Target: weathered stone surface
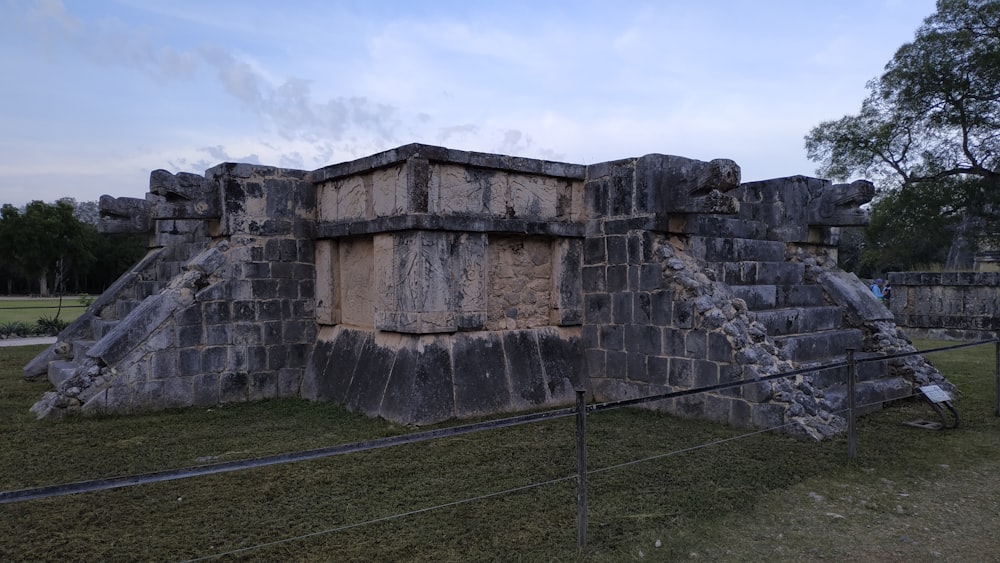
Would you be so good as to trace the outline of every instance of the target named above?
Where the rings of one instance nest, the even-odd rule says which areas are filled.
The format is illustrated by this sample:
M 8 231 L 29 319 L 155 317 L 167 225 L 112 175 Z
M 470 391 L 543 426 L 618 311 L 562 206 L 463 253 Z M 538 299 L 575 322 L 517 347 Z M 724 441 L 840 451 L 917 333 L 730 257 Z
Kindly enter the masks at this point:
M 443 421 L 454 416 L 454 398 L 452 382 L 452 372 L 448 349 L 442 345 L 444 341 L 432 336 L 423 336 L 404 340 L 404 346 L 398 350 L 395 363 L 391 372 L 379 413 L 383 417 L 393 421 L 426 424 Z
M 584 371 L 584 359 L 581 353 L 581 341 L 578 335 L 578 331 L 573 329 L 548 329 L 535 332 L 538 342 L 539 351 L 548 388 L 547 392 L 548 400 L 558 404 L 563 402 L 568 403 L 575 400 L 575 391 L 586 387 L 586 379 Z
M 558 299 L 559 294 L 553 295 L 553 258 L 551 242 L 540 238 L 503 236 L 490 238 L 487 250 L 489 267 L 486 276 L 488 283 L 486 306 L 486 328 L 493 330 L 514 330 L 550 325 L 554 299 Z
M 151 217 L 151 204 L 145 200 L 136 198 L 114 197 L 102 195 L 99 200 L 99 219 L 98 228 L 99 232 L 110 234 L 140 234 L 149 232 L 152 226 Z
M 341 270 L 339 277 L 341 281 L 341 319 L 344 324 L 358 327 L 373 328 L 375 319 L 375 293 L 376 282 L 374 268 L 374 250 L 371 238 L 342 241 L 339 246 Z
M 116 326 L 88 352 L 88 356 L 101 359 L 105 364 L 114 364 L 140 345 L 157 329 L 179 308 L 187 304 L 186 300 L 187 294 L 179 292 L 163 294 L 152 297 L 142 302 L 123 322 Z
M 870 182 L 865 180 L 858 180 L 848 184 L 840 184 L 818 187 L 810 194 L 811 199 L 806 209 L 806 222 L 811 225 L 856 226 L 867 225 L 869 219 L 868 214 L 861 206 L 871 201 L 875 193 L 874 185 Z
M 511 386 L 507 374 L 507 365 L 501 333 L 487 332 L 485 333 L 469 333 L 456 339 L 453 348 L 454 360 L 456 414 L 461 417 L 483 416 L 509 409 L 511 401 Z
M 794 307 L 761 311 L 756 314 L 757 321 L 765 325 L 770 335 L 782 335 L 817 332 L 828 330 L 834 330 L 840 327 L 842 322 L 842 309 L 838 307 Z
M 856 317 L 857 322 L 883 321 L 892 319 L 892 315 L 887 308 L 872 295 L 866 284 L 860 281 L 854 274 L 842 271 L 830 270 L 822 273 L 817 280 L 829 296 L 833 302 L 841 306 L 851 306 L 847 310 L 853 313 Z
M 741 186 L 741 216 L 767 225 L 767 238 L 772 240 L 795 241 L 809 241 L 813 232 L 809 227 L 822 226 L 850 226 L 867 224 L 869 214 L 858 206 L 870 201 L 874 193 L 872 183 L 860 180 L 850 184 L 833 185 L 829 181 L 801 176 L 785 178 L 748 183 Z M 836 244 L 835 240 L 827 243 Z
M 375 269 L 378 273 L 375 285 L 375 326 L 382 330 L 411 333 L 434 333 L 481 329 L 485 325 L 486 308 L 485 235 L 458 235 L 449 233 L 416 231 L 375 237 Z
M 344 402 L 365 341 L 365 332 L 349 329 L 339 330 L 332 344 L 329 354 L 329 359 L 323 371 L 316 373 L 316 399 L 337 402 Z
M 635 195 L 636 213 L 681 213 L 685 212 L 708 213 L 735 213 L 738 209 L 737 200 L 726 193 L 739 186 L 741 173 L 739 166 L 733 161 L 726 159 L 718 159 L 707 162 L 670 155 L 651 154 L 639 158 L 636 164 L 636 190 Z
M 219 404 L 220 400 L 219 381 L 219 374 L 201 374 L 192 378 L 192 402 L 193 406 L 204 407 L 210 407 Z
M 396 354 L 402 343 L 401 337 L 390 333 L 382 334 L 367 334 L 360 352 L 357 365 L 351 376 L 345 402 L 348 409 L 361 412 L 371 416 L 378 416 L 392 367 L 396 359 Z
M 1000 330 L 1000 317 L 995 312 L 1000 309 L 1000 272 L 943 272 L 909 273 L 890 273 L 887 279 L 893 291 L 889 302 L 896 324 L 904 328 L 910 336 L 938 338 L 953 340 L 980 340 L 994 337 Z
M 798 362 L 805 362 L 816 361 L 842 355 L 845 350 L 849 348 L 860 350 L 863 338 L 862 333 L 855 329 L 848 329 L 787 336 L 779 336 L 775 338 L 775 346 L 787 357 Z
M 544 404 L 547 397 L 541 359 L 539 355 L 537 341 L 533 331 L 512 331 L 503 333 L 503 340 L 504 348 L 507 359 L 508 377 L 511 382 L 514 405 L 520 408 L 529 408 L 533 405 Z
M 220 374 L 219 387 L 219 399 L 220 403 L 235 402 L 243 402 L 247 401 L 249 397 L 248 390 L 249 375 L 244 372 L 237 372 L 235 373 L 226 373 Z
M 340 256 L 339 247 L 336 241 L 323 240 L 317 241 L 315 253 L 316 269 L 316 287 L 315 312 L 317 322 L 323 325 L 335 325 L 341 323 L 341 305 Z

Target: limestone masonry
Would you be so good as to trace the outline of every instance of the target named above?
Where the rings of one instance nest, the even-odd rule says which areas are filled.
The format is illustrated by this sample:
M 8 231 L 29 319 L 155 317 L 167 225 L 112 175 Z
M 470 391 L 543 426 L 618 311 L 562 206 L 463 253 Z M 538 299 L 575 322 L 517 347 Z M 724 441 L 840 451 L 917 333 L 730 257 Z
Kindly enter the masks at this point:
M 71 412 L 127 412 L 287 397 L 334 402 L 369 415 L 416 424 L 573 403 L 575 388 L 586 388 L 595 400 L 613 400 L 761 377 L 843 357 L 846 347 L 879 354 L 913 350 L 888 313 L 855 276 L 836 269 L 836 246 L 840 226 L 865 224 L 867 217 L 858 207 L 874 195 L 870 182 L 835 185 L 820 179 L 796 177 L 741 184 L 739 167 L 730 160 L 701 161 L 656 154 L 585 166 L 413 144 L 309 172 L 227 162 L 200 175 L 154 171 L 146 199 L 101 197 L 104 232 L 150 232 L 150 251 L 24 369 L 26 379 L 48 378 L 55 386 L 32 409 L 41 418 Z M 742 426 L 790 425 L 791 431 L 818 438 L 841 430 L 846 370 L 825 371 L 657 403 L 655 409 Z M 925 360 L 916 356 L 861 364 L 860 401 L 875 404 L 909 395 L 914 385 L 947 381 Z
M 974 272 L 902 272 L 888 274 L 888 280 L 892 290 L 890 306 L 898 325 L 904 326 L 909 336 L 954 340 L 982 340 L 992 338 L 1000 332 L 1000 318 L 996 315 L 1000 307 L 1000 272 L 978 271 Z

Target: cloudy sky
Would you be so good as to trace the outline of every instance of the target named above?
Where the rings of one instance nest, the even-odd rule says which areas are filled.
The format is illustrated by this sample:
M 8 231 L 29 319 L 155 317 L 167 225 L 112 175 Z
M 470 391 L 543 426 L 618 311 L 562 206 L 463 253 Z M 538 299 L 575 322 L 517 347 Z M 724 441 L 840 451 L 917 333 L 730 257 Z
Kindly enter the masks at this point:
M 104 194 L 143 198 L 151 169 L 196 172 L 229 160 L 311 170 L 412 142 L 586 164 L 651 153 L 675 154 L 700 159 L 731 158 L 742 166 L 744 181 L 814 173 L 816 166 L 805 158 L 803 136 L 817 123 L 857 111 L 865 88 L 934 8 L 934 0 L 519 0 L 489 1 L 353 0 L 0 0 L 0 204 L 71 197 L 88 202 Z

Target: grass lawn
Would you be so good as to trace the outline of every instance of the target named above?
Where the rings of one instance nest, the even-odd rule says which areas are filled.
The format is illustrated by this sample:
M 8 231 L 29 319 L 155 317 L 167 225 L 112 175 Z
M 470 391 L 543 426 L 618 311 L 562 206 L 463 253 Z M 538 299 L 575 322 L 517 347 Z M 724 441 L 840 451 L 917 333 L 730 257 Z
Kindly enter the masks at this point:
M 868 561 L 997 560 L 1000 490 L 993 477 L 1000 472 L 1000 421 L 993 415 L 995 346 L 987 345 L 928 356 L 961 390 L 961 428 L 935 432 L 903 426 L 903 421 L 934 416 L 922 402 L 908 400 L 859 420 L 858 459 L 849 462 L 845 437 L 813 444 L 766 432 L 729 441 L 747 431 L 635 409 L 605 410 L 588 416 L 588 548 L 577 552 L 575 470 L 575 421 L 568 418 L 362 453 L 150 485 L 0 505 L 0 561 L 77 560 L 123 561 L 182 560 L 235 552 L 225 558 L 259 561 L 620 561 L 646 560 L 773 561 L 853 560 Z M 355 415 L 333 405 L 284 400 L 118 417 L 108 416 L 37 422 L 27 410 L 49 384 L 22 381 L 20 368 L 44 347 L 0 348 L 0 491 L 252 458 L 404 433 L 413 429 Z M 944 343 L 919 342 L 925 348 Z
M 59 311 L 59 318 L 67 322 L 71 322 L 84 313 L 86 308 L 80 301 L 79 296 L 67 296 L 62 298 L 62 308 L 60 312 L 58 298 L 6 298 L 0 297 L 0 325 L 12 322 L 25 322 L 31 324 L 35 323 L 42 316 L 54 317 Z

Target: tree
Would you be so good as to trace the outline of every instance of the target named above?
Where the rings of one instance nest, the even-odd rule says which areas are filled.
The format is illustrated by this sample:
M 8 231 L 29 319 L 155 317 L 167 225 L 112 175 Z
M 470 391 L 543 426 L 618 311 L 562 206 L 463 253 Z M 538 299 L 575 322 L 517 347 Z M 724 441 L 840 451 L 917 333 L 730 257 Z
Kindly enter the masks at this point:
M 93 231 L 93 254 L 97 257 L 95 262 L 87 271 L 83 272 L 84 276 L 80 281 L 80 285 L 87 293 L 101 293 L 108 287 L 117 280 L 119 276 L 140 260 L 148 250 L 148 236 L 144 234 L 99 234 L 94 227 L 87 225 L 88 229 Z
M 9 247 L 5 249 L 11 261 L 19 266 L 28 277 L 37 280 L 39 295 L 49 295 L 49 274 L 54 273 L 56 291 L 62 291 L 66 274 L 73 268 L 84 268 L 95 260 L 87 244 L 84 226 L 73 214 L 74 208 L 69 202 L 61 201 L 51 205 L 40 201 L 33 201 L 25 207 L 23 214 L 7 204 L 3 209 L 3 219 L 6 224 L 4 233 Z
M 868 84 L 869 93 L 857 114 L 819 124 L 804 138 L 808 157 L 820 164 L 819 175 L 845 181 L 856 174 L 872 180 L 880 190 L 872 209 L 894 219 L 885 223 L 895 230 L 881 233 L 881 243 L 895 247 L 929 234 L 931 228 L 940 230 L 927 237 L 938 241 L 945 232 L 954 247 L 967 239 L 975 245 L 1000 243 L 1000 93 L 1000 3 L 995 0 L 938 0 L 936 13 L 927 18 L 915 34 L 915 39 L 899 48 L 881 76 Z M 921 221 L 932 216 L 944 218 L 930 223 Z M 920 196 L 934 195 L 930 202 L 920 202 Z M 909 221 L 899 216 L 919 212 Z M 867 233 L 871 247 L 873 233 Z
M 147 235 L 118 235 L 102 234 L 97 232 L 98 208 L 97 202 L 77 202 L 72 198 L 61 198 L 54 205 L 35 200 L 20 210 L 9 203 L 0 207 L 0 277 L 8 294 L 19 292 L 36 292 L 47 295 L 51 287 L 61 293 L 101 293 L 125 271 L 142 257 L 147 250 Z
M 17 258 L 19 238 L 18 232 L 21 215 L 17 208 L 10 204 L 4 204 L 0 212 L 0 272 L 7 283 L 7 294 L 12 293 L 16 282 L 24 277 L 24 272 Z
M 945 263 L 953 229 L 962 217 L 946 211 L 950 206 L 946 199 L 950 194 L 934 185 L 917 184 L 910 189 L 894 191 L 885 195 L 880 205 L 873 206 L 871 221 L 865 232 L 866 243 L 860 258 L 862 269 L 872 272 L 869 277 L 884 277 L 885 272 L 928 268 L 934 264 Z
M 62 197 L 57 202 L 64 202 L 72 206 L 74 210 L 73 215 L 82 223 L 95 226 L 99 223 L 100 215 L 99 202 L 95 201 L 89 201 L 77 202 L 73 197 Z

